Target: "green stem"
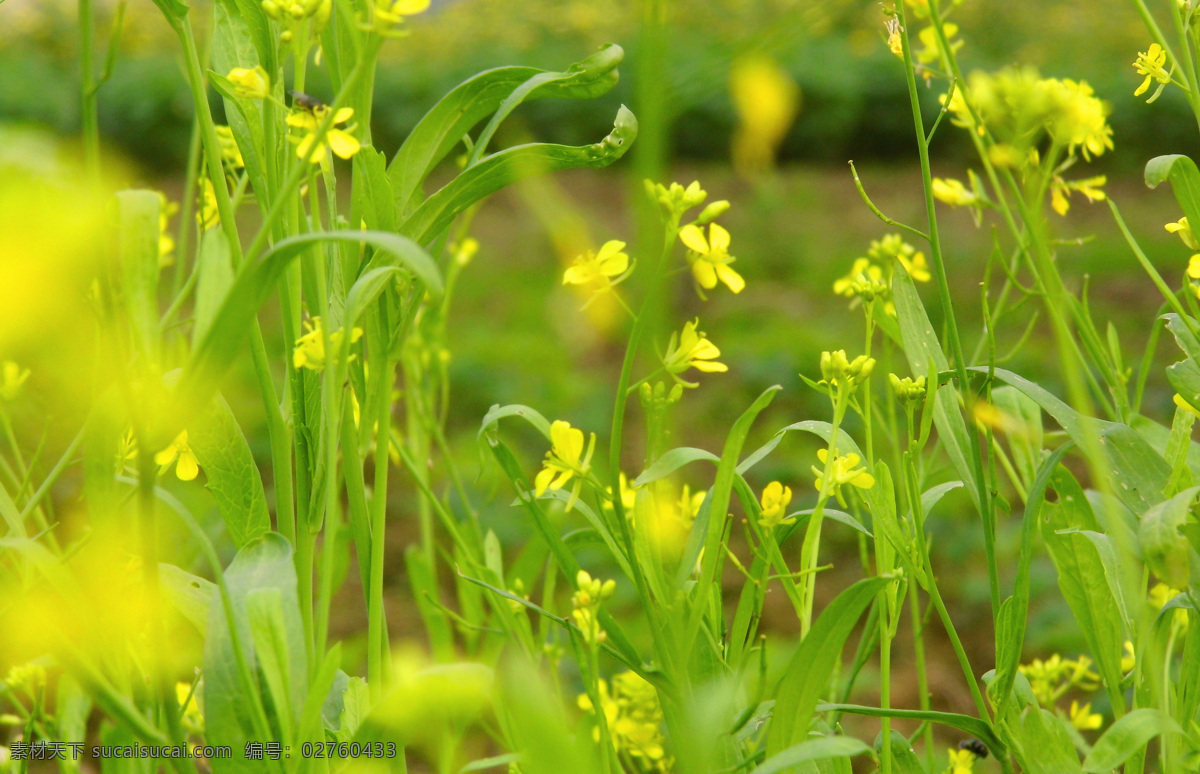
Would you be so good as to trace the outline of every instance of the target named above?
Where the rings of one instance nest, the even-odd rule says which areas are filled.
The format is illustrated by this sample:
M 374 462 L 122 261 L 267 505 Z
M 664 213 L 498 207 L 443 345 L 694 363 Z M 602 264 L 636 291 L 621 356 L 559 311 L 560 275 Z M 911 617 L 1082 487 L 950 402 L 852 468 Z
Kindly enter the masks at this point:
M 85 164 L 90 182 L 94 185 L 100 184 L 101 169 L 100 164 L 100 141 L 99 137 L 97 87 L 94 66 L 94 13 L 92 0 L 78 0 L 80 44 L 81 90 L 81 123 L 84 142 Z

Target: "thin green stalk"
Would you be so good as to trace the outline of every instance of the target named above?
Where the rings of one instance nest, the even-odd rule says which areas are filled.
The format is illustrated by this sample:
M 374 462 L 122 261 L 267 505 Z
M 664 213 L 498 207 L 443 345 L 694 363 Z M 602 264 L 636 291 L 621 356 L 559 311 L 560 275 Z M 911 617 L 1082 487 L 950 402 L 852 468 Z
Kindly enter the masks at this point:
M 99 185 L 101 176 L 100 159 L 100 144 L 98 118 L 97 86 L 94 67 L 94 13 L 92 0 L 78 0 L 78 9 L 80 41 L 81 93 L 81 120 L 84 143 L 85 165 L 90 182 L 94 185 Z
M 392 407 L 390 378 L 395 364 L 382 352 L 379 371 L 373 378 L 373 392 L 380 399 L 376 419 L 378 430 L 376 446 L 374 492 L 370 502 L 371 532 L 370 579 L 368 612 L 368 682 L 372 699 L 377 700 L 381 696 L 386 673 L 385 659 L 387 638 L 386 621 L 383 605 L 383 577 L 387 503 L 388 441 Z
M 930 252 L 953 355 L 958 386 L 964 397 L 968 394 L 969 388 L 966 371 L 966 363 L 949 287 L 941 245 L 932 186 L 932 175 L 911 50 L 903 3 L 898 3 L 896 9 L 900 24 L 905 71 L 919 154 L 928 226 Z M 982 460 L 983 450 L 973 422 L 966 421 L 973 446 L 971 462 L 977 486 L 977 491 L 983 525 L 993 618 L 998 615 L 1000 604 L 999 576 L 995 553 L 995 513 L 983 473 Z M 929 4 L 931 19 L 939 35 L 943 35 L 937 0 L 930 0 Z

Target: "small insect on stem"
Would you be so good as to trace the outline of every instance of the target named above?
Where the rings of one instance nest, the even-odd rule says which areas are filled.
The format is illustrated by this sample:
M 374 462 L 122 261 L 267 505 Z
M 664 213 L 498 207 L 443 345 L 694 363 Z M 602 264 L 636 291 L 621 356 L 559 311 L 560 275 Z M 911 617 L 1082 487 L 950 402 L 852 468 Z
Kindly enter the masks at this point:
M 310 111 L 315 111 L 327 107 L 326 103 L 310 95 L 294 90 L 289 90 L 288 93 L 292 98 L 293 102 L 293 107 L 297 106 Z
M 977 758 L 982 759 L 988 757 L 989 751 L 986 745 L 978 739 L 972 738 L 960 742 L 958 746 L 958 750 L 968 750 L 974 754 Z

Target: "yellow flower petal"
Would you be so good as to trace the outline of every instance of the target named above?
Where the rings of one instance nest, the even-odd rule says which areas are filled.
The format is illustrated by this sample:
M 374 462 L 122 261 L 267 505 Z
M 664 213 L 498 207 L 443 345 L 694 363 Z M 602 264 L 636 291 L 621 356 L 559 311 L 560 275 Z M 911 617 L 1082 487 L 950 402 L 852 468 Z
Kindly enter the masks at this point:
M 739 293 L 745 288 L 745 282 L 741 275 L 727 265 L 723 264 L 718 264 L 715 268 L 716 276 L 735 294 Z
M 701 259 L 692 262 L 692 269 L 693 275 L 700 286 L 705 289 L 713 289 L 717 284 L 717 272 L 712 263 Z
M 709 245 L 699 227 L 693 224 L 685 225 L 680 231 L 679 236 L 680 240 L 690 249 L 701 254 L 707 254 L 709 251 Z M 705 287 L 711 287 L 714 285 L 709 285 Z
M 331 129 L 327 134 L 326 138 L 327 142 L 335 154 L 344 159 L 350 159 L 361 149 L 361 145 L 359 141 L 347 132 L 337 129 Z
M 190 481 L 196 478 L 199 471 L 198 462 L 194 455 L 189 450 L 180 454 L 178 463 L 176 467 L 176 474 L 179 479 L 185 481 Z
M 709 229 L 709 242 L 712 251 L 722 253 L 728 250 L 731 240 L 729 232 L 717 223 L 711 223 Z

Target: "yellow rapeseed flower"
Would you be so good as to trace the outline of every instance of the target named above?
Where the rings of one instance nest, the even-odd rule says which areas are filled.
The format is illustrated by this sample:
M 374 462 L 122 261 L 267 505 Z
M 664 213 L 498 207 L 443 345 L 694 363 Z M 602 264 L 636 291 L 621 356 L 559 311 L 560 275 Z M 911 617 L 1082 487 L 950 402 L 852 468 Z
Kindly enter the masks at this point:
M 405 17 L 420 14 L 427 10 L 430 5 L 430 0 L 374 0 L 373 7 L 376 25 L 382 27 L 396 25 L 402 23 Z
M 200 205 L 197 212 L 197 220 L 203 231 L 217 227 L 220 223 L 220 215 L 214 186 L 206 175 L 200 182 Z
M 817 455 L 820 461 L 829 471 L 831 475 L 830 488 L 831 492 L 842 506 L 847 506 L 840 487 L 847 484 L 864 489 L 869 489 L 875 485 L 875 478 L 865 468 L 859 467 L 860 459 L 859 455 L 853 453 L 838 456 L 830 463 L 827 447 L 817 450 Z M 825 470 L 812 465 L 811 469 L 816 477 L 815 486 L 818 492 L 826 492 Z
M 917 282 L 929 282 L 932 276 L 924 253 L 905 241 L 899 234 L 889 234 L 878 240 L 872 240 L 868 248 L 868 257 L 880 261 L 884 261 L 888 258 L 894 258 L 903 266 L 913 280 Z
M 15 400 L 19 395 L 24 384 L 31 374 L 30 370 L 21 368 L 15 361 L 4 361 L 0 378 L 0 399 L 7 401 Z
M 749 54 L 734 60 L 730 75 L 730 93 L 738 120 L 732 143 L 732 155 L 735 168 L 743 174 L 754 174 L 770 168 L 775 160 L 777 152 L 796 116 L 800 103 L 800 90 L 792 76 L 778 62 L 762 54 Z
M 603 713 L 612 744 L 618 754 L 634 759 L 637 771 L 664 774 L 673 770 L 674 761 L 666 755 L 665 746 L 666 739 L 662 729 L 664 718 L 656 689 L 642 677 L 630 670 L 613 676 L 611 689 L 606 681 L 599 680 L 598 691 L 601 704 L 599 711 Z M 599 714 L 588 694 L 581 694 L 577 701 L 579 707 L 586 711 Z M 599 741 L 599 728 L 595 728 L 592 739 Z
M 311 112 L 306 110 L 291 113 L 286 119 L 288 125 L 302 130 L 304 134 L 299 139 L 293 138 L 297 143 L 297 156 L 302 159 L 306 158 L 312 149 L 311 162 L 324 166 L 329 163 L 329 150 L 343 159 L 350 159 L 361 150 L 361 143 L 350 133 L 355 128 L 338 129 L 337 125 L 344 124 L 354 116 L 354 109 L 348 107 L 340 108 L 335 114 L 333 125 L 326 133 L 320 145 L 313 150 L 319 124 L 324 118 L 327 108 L 321 107 Z
M 1124 642 L 1124 648 L 1121 660 L 1120 668 L 1123 674 L 1128 674 L 1136 667 L 1136 653 L 1133 644 L 1129 639 Z
M 740 293 L 745 286 L 744 279 L 729 265 L 736 260 L 728 251 L 731 241 L 729 232 L 717 223 L 710 223 L 708 240 L 699 226 L 689 224 L 680 229 L 679 236 L 682 242 L 689 248 L 688 258 L 696 283 L 704 290 L 714 289 L 719 281 L 724 284 L 734 293 Z
M 974 205 L 979 201 L 975 193 L 967 189 L 961 181 L 951 178 L 932 178 L 932 193 L 936 199 L 953 207 Z
M 187 430 L 183 430 L 168 447 L 155 454 L 155 463 L 164 468 L 168 467 L 177 460 L 176 467 L 176 475 L 180 480 L 189 481 L 195 479 L 199 471 L 198 460 L 188 444 Z
M 664 368 L 674 377 L 692 368 L 707 373 L 728 371 L 728 366 L 714 359 L 721 355 L 719 348 L 707 338 L 705 333 L 697 330 L 698 318 L 685 324 L 681 332 L 672 334 L 663 361 Z M 686 386 L 697 386 L 693 384 L 676 379 Z
M 1133 96 L 1140 96 L 1148 90 L 1152 81 L 1158 81 L 1159 85 L 1152 96 L 1146 101 L 1151 104 L 1158 98 L 1166 84 L 1170 83 L 1172 75 L 1165 69 L 1166 59 L 1166 51 L 1156 43 L 1152 43 L 1146 52 L 1139 52 L 1137 59 L 1133 64 L 1138 75 L 1145 76 L 1143 81 L 1135 91 Z
M 795 518 L 785 518 L 786 510 L 792 498 L 791 488 L 783 486 L 779 481 L 772 481 L 763 490 L 760 501 L 761 513 L 759 520 L 759 524 L 768 529 L 772 529 L 780 524 L 793 522 Z
M 1178 221 L 1165 224 L 1164 227 L 1168 232 L 1177 234 L 1186 247 L 1193 250 L 1200 250 L 1200 241 L 1197 240 L 1189 225 L 1187 217 L 1185 216 Z
M 598 253 L 594 253 L 590 250 L 574 259 L 573 265 L 565 270 L 562 284 L 583 285 L 591 285 L 596 293 L 608 292 L 628 276 L 629 256 L 623 251 L 627 243 L 617 240 L 610 240 L 601 247 Z
M 293 366 L 297 369 L 305 368 L 315 371 L 322 371 L 328 360 L 322 317 L 316 316 L 303 322 L 307 332 L 297 339 L 293 351 Z M 343 344 L 344 329 L 339 329 L 327 335 L 334 364 Z M 363 335 L 362 329 L 356 326 L 351 333 L 351 343 L 357 342 Z
M 159 218 L 160 223 L 159 246 L 159 267 L 171 266 L 174 261 L 175 240 L 170 233 L 170 221 L 179 209 L 178 204 L 172 201 L 164 194 L 159 192 L 160 203 Z
M 612 580 L 603 581 L 593 578 L 585 570 L 579 570 L 576 577 L 577 589 L 572 596 L 572 616 L 585 641 L 596 644 L 606 641 L 607 636 L 598 620 L 598 613 L 602 602 L 612 596 L 615 591 L 616 582 Z
M 535 478 L 535 495 L 540 496 L 548 489 L 560 489 L 574 477 L 576 480 L 567 504 L 568 512 L 573 508 L 578 499 L 583 480 L 590 472 L 590 461 L 594 452 L 596 437 L 592 432 L 585 454 L 583 432 L 562 420 L 556 420 L 551 427 L 551 448 L 546 454 L 542 469 Z
M 973 764 L 976 759 L 975 754 L 967 749 L 958 750 L 952 749 L 948 749 L 949 760 L 950 766 L 947 774 L 973 774 Z
M 854 262 L 848 274 L 836 280 L 833 285 L 833 290 L 835 294 L 849 298 L 861 298 L 868 302 L 878 297 L 886 297 L 890 291 L 884 276 L 882 268 L 871 262 L 870 258 L 858 257 Z
M 224 125 L 216 125 L 215 129 L 220 147 L 221 159 L 228 166 L 234 169 L 240 169 L 245 166 L 243 157 L 232 131 L 231 127 Z
M 270 79 L 265 70 L 260 65 L 253 68 L 234 67 L 225 77 L 234 85 L 237 95 L 252 99 L 264 99 L 270 94 Z

